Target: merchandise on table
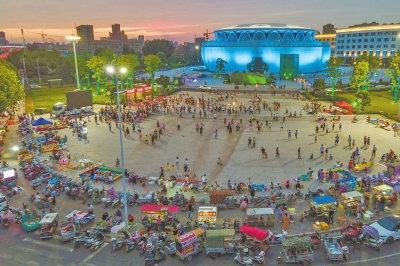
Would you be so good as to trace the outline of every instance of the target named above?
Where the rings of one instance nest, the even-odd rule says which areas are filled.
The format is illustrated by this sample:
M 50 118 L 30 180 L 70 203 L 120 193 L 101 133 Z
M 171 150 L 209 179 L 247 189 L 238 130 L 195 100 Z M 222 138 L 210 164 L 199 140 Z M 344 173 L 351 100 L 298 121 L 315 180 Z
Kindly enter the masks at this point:
M 350 211 L 351 213 L 355 214 L 357 209 L 359 206 L 359 205 L 364 203 L 364 195 L 361 193 L 357 191 L 351 191 L 349 192 L 341 193 L 342 203 L 346 210 Z
M 39 223 L 41 228 L 40 237 L 42 239 L 51 239 L 57 228 L 58 224 L 58 218 L 59 218 L 57 213 L 48 213 L 41 219 Z
M 119 169 L 109 167 L 97 166 L 92 168 L 91 168 L 80 174 L 80 177 L 83 179 L 99 181 L 102 181 L 106 183 L 112 183 L 122 177 L 122 171 Z
M 208 230 L 206 234 L 206 239 L 205 243 L 206 249 L 206 254 L 214 258 L 219 255 L 232 254 L 235 252 L 235 248 L 236 244 L 240 239 L 234 239 L 235 232 L 234 229 L 217 229 L 215 230 Z
M 323 196 L 315 197 L 312 199 L 311 206 L 315 208 L 316 209 L 317 217 L 323 220 L 327 220 L 329 216 L 329 211 L 332 210 L 336 210 L 337 202 L 335 198 L 329 195 L 325 195 L 327 196 Z
M 244 223 L 249 225 L 252 226 L 258 226 L 273 227 L 275 222 L 275 217 L 274 210 L 271 208 L 248 208 L 246 214 L 247 215 L 244 221 Z
M 167 220 L 168 214 L 176 213 L 180 211 L 180 207 L 175 205 L 167 205 L 147 204 L 143 204 L 140 208 L 141 212 L 148 217 L 148 221 L 151 223 L 157 223 L 157 219 L 160 217 L 161 220 L 165 222 Z

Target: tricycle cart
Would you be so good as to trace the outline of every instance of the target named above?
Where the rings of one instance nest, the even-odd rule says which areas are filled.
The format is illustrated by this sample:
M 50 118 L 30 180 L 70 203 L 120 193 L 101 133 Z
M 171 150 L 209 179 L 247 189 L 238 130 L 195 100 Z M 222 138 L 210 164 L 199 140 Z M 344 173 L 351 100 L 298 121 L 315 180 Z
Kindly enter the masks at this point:
M 210 256 L 211 258 L 215 258 L 220 255 L 233 254 L 235 251 L 237 243 L 240 239 L 234 239 L 235 231 L 232 229 L 220 229 L 216 230 L 208 230 L 206 234 L 206 239 L 205 243 L 206 251 L 206 255 Z
M 213 206 L 199 206 L 198 211 L 198 221 L 199 225 L 201 225 L 205 224 L 209 227 L 211 228 L 215 228 L 217 220 L 217 207 Z
M 274 210 L 271 208 L 248 208 L 247 211 L 247 215 L 245 219 L 244 220 L 244 224 L 247 224 L 251 226 L 258 226 L 273 227 L 275 222 L 275 217 Z
M 311 245 L 311 241 L 310 237 L 306 236 L 300 236 L 296 237 L 286 238 L 282 240 L 283 250 L 279 257 L 277 257 L 277 261 L 279 264 L 283 263 L 301 263 L 304 265 L 311 264 L 314 259 L 314 254 Z
M 53 238 L 53 235 L 56 230 L 58 225 L 58 221 L 59 217 L 57 213 L 48 213 L 43 217 L 39 223 L 40 223 L 41 232 L 40 233 L 40 238 L 43 240 L 45 240 Z
M 63 242 L 69 241 L 75 238 L 76 234 L 76 229 L 74 223 L 71 221 L 63 221 L 61 224 L 61 238 Z
M 324 236 L 323 240 L 324 246 L 327 256 L 330 261 L 340 261 L 347 260 L 349 255 L 349 250 L 347 246 L 343 244 L 341 240 L 342 236 L 335 236 L 328 234 Z
M 21 216 L 21 225 L 24 231 L 27 232 L 31 232 L 36 230 L 40 228 L 40 221 L 34 217 L 33 216 L 32 214 L 25 214 Z
M 248 244 L 259 250 L 263 250 L 266 253 L 269 248 L 269 239 L 270 235 L 269 231 L 264 230 L 259 228 L 246 225 L 242 225 L 244 226 L 241 226 L 239 232 L 249 237 Z
M 176 238 L 175 243 L 176 241 L 176 252 L 175 254 L 183 261 L 191 261 L 193 256 L 199 253 L 203 250 L 204 246 L 204 236 L 205 230 L 201 228 L 198 228 L 194 230 L 184 234 Z

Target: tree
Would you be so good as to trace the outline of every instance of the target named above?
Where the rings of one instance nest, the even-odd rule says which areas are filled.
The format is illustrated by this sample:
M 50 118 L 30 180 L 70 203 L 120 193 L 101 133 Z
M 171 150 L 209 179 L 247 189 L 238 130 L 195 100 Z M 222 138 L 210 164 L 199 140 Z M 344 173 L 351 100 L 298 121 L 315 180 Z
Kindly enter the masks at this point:
M 360 107 L 361 111 L 364 111 L 364 107 L 367 106 L 369 106 L 371 102 L 370 96 L 368 91 L 359 91 L 356 95 L 356 102 Z
M 369 71 L 369 67 L 368 62 L 364 61 L 357 61 L 354 67 L 351 79 L 350 80 L 350 86 L 358 91 L 362 90 L 361 89 L 365 90 L 368 88 L 369 82 L 369 76 L 368 78 Z
M 146 71 L 151 75 L 151 80 L 154 80 L 155 73 L 159 68 L 161 64 L 161 61 L 159 57 L 153 54 L 149 54 L 144 57 L 144 63 L 146 67 Z
M 11 108 L 17 104 L 19 100 L 21 100 L 24 96 L 24 88 L 21 82 L 18 77 L 17 73 L 14 68 L 4 61 L 0 59 L 0 113 L 2 113 L 10 108 Z
M 143 49 L 143 53 L 145 56 L 148 55 L 155 55 L 159 53 L 160 52 L 164 53 L 164 54 L 168 60 L 170 59 L 174 51 L 174 49 L 173 42 L 168 40 L 162 39 L 155 39 L 153 40 L 149 40 L 144 43 Z
M 106 80 L 105 66 L 111 62 L 105 57 L 101 56 L 94 56 L 87 62 L 87 66 L 90 70 L 92 74 L 92 78 L 97 81 L 96 82 L 97 94 L 100 94 L 100 84 Z M 112 96 L 110 99 L 113 100 Z
M 269 85 L 274 84 L 275 84 L 276 80 L 276 78 L 274 74 L 273 73 L 269 73 L 267 78 L 267 82 Z
M 255 57 L 252 62 L 250 62 L 247 66 L 247 68 L 249 72 L 258 73 L 263 73 L 268 72 L 269 66 L 265 63 L 263 61 L 261 57 Z
M 223 58 L 218 58 L 216 61 L 216 71 L 219 75 L 220 74 L 225 72 L 225 66 L 227 62 L 222 59 Z
M 164 65 L 168 63 L 168 60 L 164 52 L 158 52 L 156 55 L 160 58 L 162 65 Z
M 113 51 L 109 48 L 99 48 L 95 51 L 95 55 L 98 56 L 104 57 L 109 61 L 111 61 L 113 59 L 114 55 Z
M 321 78 L 317 79 L 315 79 L 314 84 L 314 88 L 319 92 L 323 91 L 325 88 L 325 79 Z
M 368 64 L 368 71 L 369 75 L 368 79 L 370 80 L 375 72 L 379 67 L 381 64 L 381 59 L 377 56 L 372 55 L 368 54 L 364 54 L 356 58 L 356 64 L 359 62 L 367 62 Z
M 340 67 L 343 63 L 344 62 L 344 58 L 340 58 L 332 57 L 328 60 L 327 65 L 327 70 L 329 75 L 332 79 L 332 87 L 331 96 L 334 96 L 335 94 L 337 83 L 338 79 L 342 76 L 342 72 L 340 71 Z
M 391 57 L 389 68 L 386 72 L 386 74 L 390 77 L 392 90 L 392 94 L 394 102 L 398 102 L 399 98 L 400 76 L 400 52 L 397 52 L 395 56 Z

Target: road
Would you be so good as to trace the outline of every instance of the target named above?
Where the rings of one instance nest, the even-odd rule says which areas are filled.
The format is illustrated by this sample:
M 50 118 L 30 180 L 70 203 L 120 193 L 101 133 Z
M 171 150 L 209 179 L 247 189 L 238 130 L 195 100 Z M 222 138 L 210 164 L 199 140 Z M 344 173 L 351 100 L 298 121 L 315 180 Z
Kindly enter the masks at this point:
M 126 253 L 124 249 L 113 252 L 110 244 L 106 243 L 98 250 L 92 253 L 89 249 L 82 247 L 74 250 L 72 242 L 64 243 L 58 238 L 46 241 L 41 241 L 37 232 L 28 234 L 23 232 L 18 225 L 14 225 L 7 230 L 0 228 L 0 265 L 5 266 L 24 265 L 35 266 L 39 265 L 44 266 L 71 266 L 75 265 L 88 266 L 102 266 L 125 265 L 129 266 L 144 265 L 144 260 L 135 249 L 130 253 Z M 400 258 L 399 243 L 389 245 L 384 245 L 380 252 L 367 248 L 356 248 L 350 250 L 350 260 L 345 262 L 333 263 L 329 263 L 322 248 L 317 250 L 315 256 L 314 265 L 369 265 L 373 266 L 380 265 L 397 265 Z M 202 265 L 212 266 L 227 265 L 238 265 L 233 262 L 233 256 L 226 256 L 213 260 L 202 254 L 193 258 L 190 264 L 193 266 Z M 276 265 L 275 259 L 279 254 L 281 246 L 272 246 L 268 252 L 266 261 L 268 265 Z M 174 256 L 168 257 L 166 261 L 161 264 L 167 266 L 180 265 L 178 258 Z

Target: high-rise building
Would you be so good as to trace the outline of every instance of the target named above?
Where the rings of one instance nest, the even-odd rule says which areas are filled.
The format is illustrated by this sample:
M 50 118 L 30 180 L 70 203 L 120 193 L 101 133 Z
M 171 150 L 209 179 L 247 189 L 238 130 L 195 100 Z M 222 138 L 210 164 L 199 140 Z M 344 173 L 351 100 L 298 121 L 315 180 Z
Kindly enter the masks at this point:
M 113 31 L 109 33 L 109 38 L 112 40 L 120 40 L 122 41 L 127 40 L 127 36 L 124 31 L 121 31 L 120 26 L 120 24 L 112 24 L 111 26 L 112 30 Z
M 350 57 L 354 58 L 363 54 L 370 54 L 384 58 L 392 56 L 398 51 L 400 51 L 400 24 L 392 24 L 376 25 L 376 23 L 370 24 L 365 23 L 358 26 L 352 26 L 348 28 L 341 29 L 337 29 L 336 34 L 336 56 L 343 57 Z
M 336 38 L 336 34 L 334 33 L 332 34 L 317 34 L 315 35 L 315 39 L 320 41 L 323 42 L 329 42 L 331 47 L 331 55 L 335 55 L 335 50 Z
M 324 25 L 323 27 L 322 34 L 334 34 L 336 32 L 335 27 L 334 25 L 329 23 L 329 24 Z
M 5 32 L 0 31 L 0 45 L 1 45 L 3 46 L 8 44 L 8 41 L 6 39 Z
M 80 39 L 77 46 L 79 52 L 87 52 L 94 53 L 95 49 L 94 34 L 93 25 L 81 25 L 76 27 L 77 33 L 77 34 L 80 38 Z

